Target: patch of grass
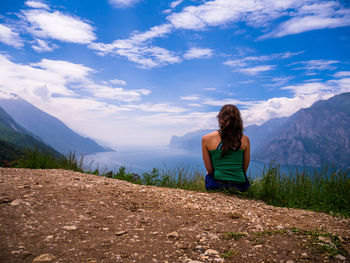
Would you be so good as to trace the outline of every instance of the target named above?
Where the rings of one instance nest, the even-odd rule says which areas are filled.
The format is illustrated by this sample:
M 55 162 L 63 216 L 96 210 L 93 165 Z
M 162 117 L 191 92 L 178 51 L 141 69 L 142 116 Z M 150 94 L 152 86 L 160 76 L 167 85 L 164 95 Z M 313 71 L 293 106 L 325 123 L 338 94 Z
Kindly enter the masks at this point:
M 223 233 L 222 239 L 228 240 L 232 239 L 237 240 L 241 238 L 242 237 L 246 236 L 246 234 L 245 233 L 235 232 L 228 231 L 228 232 Z
M 24 154 L 20 159 L 15 162 L 14 166 L 19 168 L 42 169 L 63 169 L 76 171 L 83 172 L 83 168 L 84 156 L 79 156 L 75 153 L 70 153 L 66 156 L 63 155 L 57 156 L 51 153 L 52 152 L 43 151 L 38 148 L 32 149 L 27 149 Z
M 345 256 L 347 256 L 347 252 L 342 248 L 342 243 L 338 235 L 334 235 L 330 233 L 326 233 L 323 231 L 319 229 L 311 230 L 304 230 L 296 228 L 292 228 L 291 231 L 299 235 L 303 235 L 308 237 L 308 246 L 313 247 L 316 251 L 320 253 L 324 253 L 331 257 L 333 257 L 339 254 L 341 254 Z
M 252 180 L 250 189 L 245 193 L 243 193 L 244 196 L 265 201 L 268 204 L 284 207 L 299 208 L 335 214 L 350 217 L 350 176 L 348 170 L 333 170 L 328 167 L 324 167 L 318 170 L 316 168 L 313 173 L 305 171 L 291 171 L 287 173 L 282 172 L 279 166 L 271 164 L 268 168 L 264 169 L 262 175 L 256 179 Z
M 232 251 L 230 250 L 220 255 L 222 258 L 228 258 L 232 256 L 234 256 L 240 254 L 236 251 Z

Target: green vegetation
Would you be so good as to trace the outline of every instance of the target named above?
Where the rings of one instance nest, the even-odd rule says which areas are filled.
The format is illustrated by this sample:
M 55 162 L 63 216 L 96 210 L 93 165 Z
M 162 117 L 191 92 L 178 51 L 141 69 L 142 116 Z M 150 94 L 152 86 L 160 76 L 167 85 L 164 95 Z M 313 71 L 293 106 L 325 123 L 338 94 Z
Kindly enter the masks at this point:
M 232 256 L 235 256 L 239 254 L 237 251 L 232 251 L 230 250 L 222 254 L 221 255 L 222 258 L 228 258 Z
M 67 157 L 62 155 L 58 157 L 54 155 L 50 152 L 41 151 L 38 147 L 33 149 L 26 149 L 24 152 L 22 157 L 18 160 L 14 162 L 13 166 L 19 168 L 42 169 L 64 169 L 76 171 L 83 172 L 83 163 L 84 159 L 83 156 L 79 157 L 74 153 L 70 153 Z
M 244 195 L 252 198 L 262 200 L 271 205 L 295 208 L 299 208 L 323 212 L 339 214 L 350 217 L 350 180 L 349 171 L 344 171 L 340 169 L 332 172 L 330 168 L 325 167 L 320 170 L 315 169 L 313 174 L 305 171 L 306 170 L 286 173 L 281 172 L 278 166 L 271 165 L 264 170 L 261 177 L 252 181 L 251 188 Z
M 350 217 L 350 180 L 349 171 L 343 170 L 332 171 L 326 167 L 320 170 L 315 169 L 313 173 L 302 171 L 284 173 L 280 170 L 278 165 L 271 165 L 264 169 L 260 177 L 251 180 L 251 187 L 247 192 L 243 193 L 235 191 L 227 192 L 227 194 L 235 194 L 241 197 L 262 200 L 271 205 L 312 210 Z M 97 169 L 91 172 L 89 168 L 84 168 L 84 158 L 73 153 L 66 156 L 57 157 L 49 152 L 44 152 L 37 148 L 33 150 L 26 150 L 17 161 L 13 162 L 12 166 L 25 168 L 66 169 L 119 179 L 139 184 L 199 191 L 205 191 L 205 186 L 204 177 L 200 171 L 182 167 L 177 167 L 173 169 L 153 169 L 140 175 L 132 173 L 126 171 L 125 167 L 121 167 L 115 171 L 101 171 Z M 227 215 L 233 219 L 241 217 L 240 215 L 232 214 Z
M 308 236 L 308 246 L 313 247 L 317 252 L 324 253 L 332 257 L 333 257 L 338 254 L 347 255 L 347 253 L 342 247 L 342 243 L 338 235 L 334 235 L 330 233 L 326 233 L 321 230 L 317 229 L 311 231 L 299 229 L 294 227 L 291 231 L 297 234 L 302 235 Z
M 246 234 L 245 233 L 233 232 L 225 232 L 222 237 L 222 239 L 228 240 L 232 239 L 237 240 L 244 236 L 246 236 Z

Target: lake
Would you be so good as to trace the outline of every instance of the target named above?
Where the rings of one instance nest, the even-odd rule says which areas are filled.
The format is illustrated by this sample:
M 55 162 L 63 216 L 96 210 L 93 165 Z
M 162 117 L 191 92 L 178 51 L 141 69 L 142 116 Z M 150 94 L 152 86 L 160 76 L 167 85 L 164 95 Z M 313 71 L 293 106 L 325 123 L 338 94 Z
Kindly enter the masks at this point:
M 98 168 L 103 171 L 106 170 L 115 170 L 122 166 L 126 166 L 126 171 L 129 172 L 141 174 L 154 168 L 163 169 L 172 169 L 178 167 L 184 167 L 202 172 L 205 176 L 205 168 L 202 159 L 201 153 L 192 153 L 181 150 L 175 150 L 168 147 L 142 148 L 129 147 L 125 148 L 121 147 L 115 151 L 99 153 L 85 156 L 85 167 L 90 170 Z M 261 175 L 264 168 L 269 165 L 258 161 L 251 160 L 248 170 L 248 177 L 255 178 Z M 299 171 L 304 169 L 304 167 L 289 165 L 281 165 L 280 169 L 285 172 L 294 171 L 298 169 Z M 310 167 L 306 167 L 305 169 L 311 172 L 316 168 Z

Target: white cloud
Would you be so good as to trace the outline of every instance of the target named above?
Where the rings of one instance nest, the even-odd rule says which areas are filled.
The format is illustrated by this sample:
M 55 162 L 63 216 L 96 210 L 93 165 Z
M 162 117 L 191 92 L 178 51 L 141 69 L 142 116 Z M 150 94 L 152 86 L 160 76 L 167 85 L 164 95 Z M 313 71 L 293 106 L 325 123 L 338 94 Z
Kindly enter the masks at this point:
M 132 6 L 136 3 L 140 1 L 141 0 L 109 0 L 109 3 L 113 6 L 117 8 L 123 8 Z
M 291 52 L 277 53 L 268 55 L 254 56 L 247 56 L 241 59 L 233 59 L 225 61 L 223 64 L 234 68 L 234 71 L 241 72 L 245 74 L 251 75 L 255 75 L 260 73 L 274 69 L 275 65 L 253 65 L 258 63 L 259 62 L 264 62 L 274 60 L 278 60 L 292 58 L 290 57 L 296 56 L 303 53 L 305 51 L 302 51 L 298 52 Z
M 93 96 L 91 97 L 97 98 L 115 100 L 125 102 L 131 102 L 138 101 L 141 99 L 142 95 L 146 95 L 150 94 L 150 91 L 146 90 L 127 90 L 123 88 L 114 88 L 107 86 L 95 84 L 96 83 L 92 83 L 90 84 L 85 84 L 81 86 L 78 86 L 83 90 L 87 91 Z
M 32 8 L 36 8 L 40 9 L 38 8 L 45 9 L 50 9 L 48 5 L 42 2 L 38 1 L 26 1 L 25 4 L 26 5 Z
M 240 68 L 235 71 L 237 71 L 241 72 L 245 74 L 252 75 L 256 75 L 262 72 L 264 72 L 269 71 L 274 69 L 276 67 L 273 65 L 260 65 L 258 66 L 252 67 Z
M 315 82 L 311 82 L 309 83 L 305 83 L 297 85 L 291 86 L 287 86 L 280 89 L 285 90 L 290 90 L 295 94 L 300 95 L 300 94 L 304 95 L 321 93 L 322 92 L 326 91 L 330 91 L 334 88 L 333 87 L 325 84 L 326 83 Z
M 127 107 L 144 111 L 153 112 L 158 112 L 175 113 L 179 113 L 187 111 L 185 108 L 174 106 L 168 103 L 154 103 L 150 104 L 143 104 L 131 105 L 127 105 Z
M 350 77 L 350 71 L 340 71 L 334 74 L 334 76 L 338 78 L 341 77 Z
M 195 101 L 200 99 L 201 98 L 197 95 L 190 95 L 188 96 L 183 96 L 179 98 L 182 100 L 191 101 Z
M 20 48 L 23 47 L 23 43 L 18 34 L 19 33 L 13 32 L 11 28 L 2 24 L 0 24 L 0 42 L 12 46 L 16 48 Z
M 121 88 L 116 88 L 106 85 L 102 85 L 93 81 L 89 76 L 95 71 L 86 66 L 65 61 L 43 59 L 39 62 L 26 65 L 17 64 L 12 62 L 5 55 L 0 55 L 0 65 L 3 69 L 0 73 L 0 77 L 3 81 L 0 84 L 0 89 L 6 91 L 15 93 L 36 102 L 41 101 L 41 105 L 44 101 L 48 101 L 58 97 L 68 97 L 73 99 L 77 99 L 83 97 L 79 94 L 84 94 L 85 99 L 89 99 L 96 100 L 96 98 L 116 101 L 120 103 L 125 103 L 139 101 L 142 96 L 150 95 L 151 91 L 147 89 L 137 89 L 133 90 Z
M 177 7 L 177 6 L 183 2 L 183 0 L 178 0 L 171 2 L 170 7 L 173 9 Z
M 91 74 L 94 70 L 86 66 L 65 61 L 57 61 L 44 59 L 37 63 L 27 64 L 18 64 L 13 62 L 6 56 L 0 54 L 0 80 L 0 97 L 13 97 L 11 93 L 19 95 L 37 107 L 60 119 L 73 129 L 88 135 L 94 137 L 121 143 L 130 141 L 128 138 L 133 136 L 134 132 L 140 128 L 134 129 L 133 112 L 137 112 L 136 116 L 142 116 L 142 109 L 129 107 L 124 103 L 139 101 L 141 97 L 152 93 L 147 89 L 142 89 L 130 90 L 119 88 L 114 89 L 106 85 L 100 85 L 96 83 L 90 78 Z M 163 109 L 171 112 L 180 111 L 174 106 L 163 103 Z M 157 110 L 162 111 L 161 105 L 149 105 L 144 104 L 146 109 Z M 139 135 L 135 137 L 135 142 L 141 144 L 145 137 Z M 154 127 L 147 126 L 147 123 L 142 122 L 146 130 L 151 131 Z M 107 101 L 97 97 L 108 97 Z M 160 133 L 160 137 L 166 136 Z M 114 100 L 112 105 L 110 100 Z
M 118 79 L 115 79 L 108 81 L 112 84 L 123 86 L 126 86 L 127 84 L 127 82 L 123 80 Z
M 292 18 L 281 24 L 276 29 L 269 33 L 263 36 L 262 38 L 275 37 L 282 37 L 288 35 L 297 34 L 308 31 L 329 28 L 334 28 L 348 26 L 350 25 L 350 9 L 344 8 L 341 6 L 339 2 L 329 1 L 330 2 L 317 3 L 313 3 L 308 5 L 304 5 L 297 11 L 297 16 Z
M 327 99 L 336 94 L 324 93 L 312 93 L 314 94 L 302 95 L 297 95 L 290 98 L 286 97 L 277 97 L 269 99 L 265 101 L 256 102 L 250 103 L 252 104 L 241 111 L 242 117 L 244 121 L 245 126 L 253 124 L 261 124 L 272 118 L 284 117 L 289 116 L 293 114 L 300 109 L 309 107 L 315 102 L 321 99 Z
M 46 10 L 32 9 L 34 10 L 26 10 L 22 11 L 24 16 L 26 20 L 29 24 L 27 28 L 28 32 L 37 37 L 42 38 L 47 38 L 59 40 L 65 42 L 70 42 L 74 43 L 87 44 L 96 39 L 96 37 L 93 31 L 93 27 L 88 23 L 84 21 L 79 18 L 64 14 L 58 11 L 51 12 Z
M 211 26 L 219 26 L 226 25 L 231 23 L 244 22 L 248 25 L 258 28 L 267 28 L 271 27 L 272 22 L 280 18 L 287 18 L 287 21 L 279 25 L 276 29 L 269 33 L 265 34 L 262 38 L 275 37 L 280 37 L 290 35 L 317 29 L 341 27 L 350 25 L 350 10 L 339 3 L 334 1 L 330 1 L 321 3 L 313 0 L 308 1 L 290 0 L 283 1 L 267 0 L 253 1 L 255 0 L 247 0 L 243 1 L 237 0 L 213 0 L 197 6 L 188 6 L 180 12 L 171 14 L 166 18 L 177 28 L 197 30 L 201 30 Z
M 333 70 L 337 68 L 333 65 L 339 63 L 339 61 L 333 60 L 324 60 L 320 59 L 322 60 L 318 60 L 302 61 L 293 63 L 290 65 L 302 65 L 293 69 L 304 70 L 312 71 L 319 70 Z
M 33 44 L 32 47 L 35 51 L 40 52 L 38 53 L 52 51 L 58 47 L 58 46 L 54 44 L 50 45 L 48 42 L 41 39 L 35 39 L 36 43 L 37 44 Z
M 203 102 L 203 104 L 211 106 L 220 106 L 220 107 L 226 104 L 235 104 L 233 105 L 239 104 L 243 104 L 245 103 L 239 100 L 233 99 L 205 99 Z
M 32 67 L 38 67 L 45 70 L 47 72 L 53 73 L 56 74 L 67 81 L 82 81 L 86 79 L 89 74 L 93 72 L 94 71 L 90 68 L 80 64 L 77 64 L 65 61 L 57 60 L 42 59 L 40 62 L 31 64 Z
M 223 64 L 233 67 L 244 67 L 248 65 L 249 63 L 258 62 L 263 62 L 273 60 L 287 59 L 300 54 L 304 53 L 304 51 L 295 52 L 291 52 L 287 51 L 289 52 L 280 53 L 276 53 L 267 55 L 255 56 L 245 56 L 244 58 L 240 59 L 226 60 Z
M 166 24 L 162 25 L 153 27 L 149 30 L 143 33 L 138 33 L 134 34 L 128 39 L 123 39 L 115 40 L 112 44 L 96 43 L 91 43 L 88 47 L 92 49 L 96 50 L 99 55 L 104 55 L 108 54 L 117 55 L 125 57 L 130 61 L 136 63 L 139 67 L 144 68 L 151 68 L 171 64 L 177 63 L 181 62 L 181 58 L 173 52 L 161 47 L 153 46 L 149 44 L 154 38 L 162 37 L 166 34 L 171 32 L 172 28 L 171 24 Z
M 184 54 L 184 58 L 186 59 L 190 59 L 203 58 L 210 58 L 213 54 L 213 49 L 203 48 L 194 47 L 190 49 Z

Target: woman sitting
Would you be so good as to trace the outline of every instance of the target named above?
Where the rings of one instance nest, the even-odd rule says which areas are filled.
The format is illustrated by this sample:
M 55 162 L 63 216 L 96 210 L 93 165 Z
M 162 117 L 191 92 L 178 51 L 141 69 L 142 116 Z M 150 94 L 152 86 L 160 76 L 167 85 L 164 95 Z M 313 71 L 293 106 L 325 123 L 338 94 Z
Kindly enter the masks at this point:
M 205 179 L 206 190 L 216 190 L 233 189 L 241 191 L 246 191 L 250 186 L 250 184 L 246 174 L 250 160 L 250 145 L 249 138 L 243 134 L 243 122 L 239 111 L 237 107 L 233 105 L 224 105 L 221 109 L 217 117 L 218 118 L 219 130 L 210 133 L 202 137 L 202 149 L 203 159 L 207 172 Z

